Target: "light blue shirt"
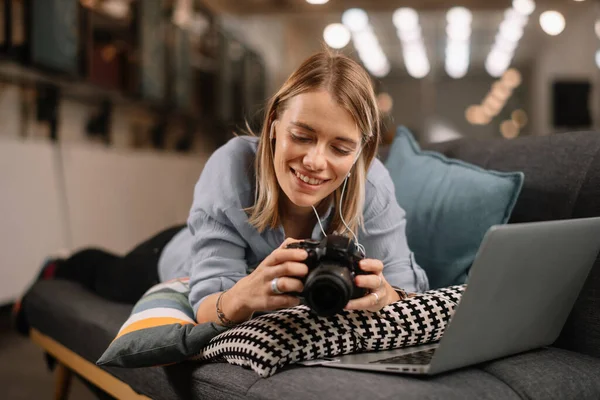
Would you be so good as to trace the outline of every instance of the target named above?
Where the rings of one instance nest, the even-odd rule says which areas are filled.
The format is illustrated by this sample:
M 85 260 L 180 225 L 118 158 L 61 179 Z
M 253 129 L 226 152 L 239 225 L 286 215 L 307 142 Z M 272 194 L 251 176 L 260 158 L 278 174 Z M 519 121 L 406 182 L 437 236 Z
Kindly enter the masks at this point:
M 248 222 L 248 217 L 243 209 L 253 205 L 255 198 L 254 162 L 259 138 L 245 136 L 234 138 L 214 152 L 207 162 L 195 187 L 193 202 L 186 228 L 177 234 L 164 249 L 159 261 L 159 275 L 162 281 L 190 276 L 190 301 L 195 313 L 204 297 L 228 289 L 258 266 L 260 262 L 281 245 L 285 238 L 283 227 L 265 230 L 261 233 Z M 365 188 L 364 227 L 359 230 L 358 239 L 366 251 L 366 257 L 381 260 L 384 266 L 383 274 L 390 284 L 412 292 L 421 292 L 428 289 L 428 279 L 423 269 L 418 266 L 408 246 L 405 231 L 406 224 L 405 211 L 397 204 L 393 183 L 387 170 L 379 160 L 375 159 L 369 169 Z M 312 239 L 320 240 L 324 237 L 317 222 L 312 233 Z M 333 213 L 331 209 L 321 218 L 325 231 Z

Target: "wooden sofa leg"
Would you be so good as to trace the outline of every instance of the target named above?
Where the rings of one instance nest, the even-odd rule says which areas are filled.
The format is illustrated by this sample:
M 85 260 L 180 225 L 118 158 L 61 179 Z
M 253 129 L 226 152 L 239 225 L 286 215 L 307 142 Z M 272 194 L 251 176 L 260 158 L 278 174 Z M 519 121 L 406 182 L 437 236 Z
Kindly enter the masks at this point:
M 56 367 L 55 375 L 55 400 L 67 400 L 69 392 L 72 378 L 72 371 L 61 363 L 58 363 Z

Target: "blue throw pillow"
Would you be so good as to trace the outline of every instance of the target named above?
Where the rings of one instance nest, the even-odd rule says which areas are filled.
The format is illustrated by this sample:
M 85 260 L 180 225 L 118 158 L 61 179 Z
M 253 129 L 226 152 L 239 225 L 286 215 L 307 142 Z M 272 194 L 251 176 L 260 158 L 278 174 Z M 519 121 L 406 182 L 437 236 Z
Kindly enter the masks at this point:
M 426 271 L 432 289 L 465 283 L 471 265 L 486 232 L 492 225 L 507 223 L 523 184 L 524 176 L 522 172 L 500 172 L 488 170 L 459 160 L 449 159 L 438 152 L 422 151 L 413 136 L 407 128 L 400 126 L 385 163 L 394 183 L 397 201 L 406 212 L 407 222 L 407 240 L 418 264 Z

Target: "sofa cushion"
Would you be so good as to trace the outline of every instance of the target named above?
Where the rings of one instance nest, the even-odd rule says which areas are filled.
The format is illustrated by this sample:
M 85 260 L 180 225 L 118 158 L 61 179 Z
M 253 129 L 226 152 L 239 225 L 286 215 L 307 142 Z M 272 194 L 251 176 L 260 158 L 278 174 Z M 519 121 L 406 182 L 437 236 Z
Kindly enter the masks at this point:
M 537 398 L 562 400 L 563 399 L 600 399 L 600 360 L 590 356 L 583 355 L 570 351 L 554 348 L 533 351 L 496 361 L 483 365 L 482 369 L 509 385 L 520 397 L 528 399 Z
M 426 271 L 431 287 L 436 288 L 465 283 L 469 270 L 485 234 L 492 225 L 505 224 L 509 219 L 523 182 L 523 174 L 519 172 L 497 172 L 458 160 L 450 159 L 437 152 L 422 151 L 410 132 L 401 126 L 398 130 L 385 164 L 394 183 L 397 201 L 406 210 L 407 222 L 407 239 L 418 264 Z
M 600 135 L 596 132 L 575 132 L 543 136 L 526 136 L 511 140 L 486 140 L 460 139 L 447 142 L 428 145 L 427 149 L 441 152 L 449 157 L 456 158 L 488 168 L 504 171 L 521 170 L 525 175 L 523 187 L 510 219 L 510 223 L 600 216 L 600 141 Z M 568 349 L 600 357 L 600 256 L 596 261 L 565 325 L 556 345 Z

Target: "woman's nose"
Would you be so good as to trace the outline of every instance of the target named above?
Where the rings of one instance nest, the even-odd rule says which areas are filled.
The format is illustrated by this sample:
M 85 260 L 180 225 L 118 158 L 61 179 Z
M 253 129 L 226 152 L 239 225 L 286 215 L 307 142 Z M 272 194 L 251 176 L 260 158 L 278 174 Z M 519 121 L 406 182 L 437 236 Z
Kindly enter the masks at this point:
M 326 168 L 327 162 L 324 152 L 319 146 L 313 146 L 308 152 L 303 159 L 303 163 L 306 168 L 312 171 L 318 171 L 322 170 Z

